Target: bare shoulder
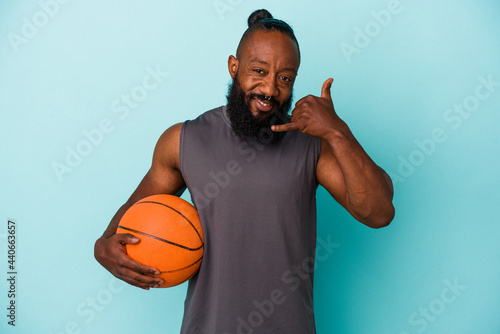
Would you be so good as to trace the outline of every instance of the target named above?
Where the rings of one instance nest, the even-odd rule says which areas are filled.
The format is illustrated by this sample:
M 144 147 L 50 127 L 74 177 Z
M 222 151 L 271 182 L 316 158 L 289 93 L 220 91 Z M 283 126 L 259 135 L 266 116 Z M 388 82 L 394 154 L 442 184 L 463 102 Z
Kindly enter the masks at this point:
M 175 194 L 185 187 L 185 183 L 183 179 L 179 164 L 179 153 L 180 135 L 182 127 L 182 123 L 178 123 L 168 128 L 160 137 L 154 150 L 153 159 L 151 167 L 143 181 L 148 192 L 155 193 Z
M 179 151 L 180 135 L 182 127 L 182 123 L 178 123 L 168 128 L 160 137 L 156 145 L 153 156 L 151 167 L 134 192 L 126 203 L 129 206 L 141 199 L 154 194 L 177 194 L 185 189 L 185 183 L 179 168 Z
M 158 165 L 163 168 L 167 168 L 171 169 L 180 170 L 179 163 L 179 154 L 180 136 L 183 123 L 178 123 L 168 128 L 160 137 L 157 143 L 154 151 L 153 162 L 153 166 Z

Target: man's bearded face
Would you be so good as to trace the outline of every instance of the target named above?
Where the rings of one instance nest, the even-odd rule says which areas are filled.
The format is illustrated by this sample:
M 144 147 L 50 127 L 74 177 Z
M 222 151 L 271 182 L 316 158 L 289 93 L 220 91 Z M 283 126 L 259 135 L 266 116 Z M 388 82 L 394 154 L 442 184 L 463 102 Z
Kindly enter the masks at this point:
M 290 117 L 288 113 L 291 108 L 292 96 L 284 103 L 281 105 L 272 97 L 266 97 L 265 95 L 252 93 L 246 94 L 243 90 L 238 80 L 237 74 L 232 83 L 229 84 L 227 99 L 227 109 L 232 128 L 235 134 L 241 139 L 245 141 L 257 141 L 263 144 L 277 143 L 284 133 L 274 132 L 270 129 L 272 125 L 277 125 L 286 123 L 290 121 Z M 260 118 L 255 117 L 252 113 L 250 107 L 250 103 L 255 98 L 267 104 L 271 104 L 275 110 L 271 115 Z

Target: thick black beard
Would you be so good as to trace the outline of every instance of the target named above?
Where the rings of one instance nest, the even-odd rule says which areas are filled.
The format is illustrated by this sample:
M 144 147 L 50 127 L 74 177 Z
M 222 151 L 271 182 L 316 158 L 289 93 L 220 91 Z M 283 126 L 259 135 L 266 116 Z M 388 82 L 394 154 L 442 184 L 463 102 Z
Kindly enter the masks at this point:
M 245 141 L 257 141 L 263 144 L 271 144 L 279 141 L 283 137 L 284 133 L 280 132 L 275 132 L 271 130 L 271 125 L 278 125 L 288 123 L 291 117 L 287 114 L 291 108 L 292 96 L 271 115 L 264 119 L 260 120 L 253 116 L 250 109 L 251 100 L 256 97 L 265 98 L 256 94 L 252 94 L 246 96 L 236 76 L 233 81 L 229 84 L 227 98 L 227 109 L 232 128 L 236 136 Z M 276 106 L 279 103 L 271 97 L 270 102 Z

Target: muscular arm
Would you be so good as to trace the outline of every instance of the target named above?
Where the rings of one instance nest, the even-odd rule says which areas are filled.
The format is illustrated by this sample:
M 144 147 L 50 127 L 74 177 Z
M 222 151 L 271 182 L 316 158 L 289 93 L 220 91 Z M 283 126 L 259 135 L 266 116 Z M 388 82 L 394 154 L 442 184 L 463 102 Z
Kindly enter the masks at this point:
M 321 152 L 317 167 L 317 178 L 319 183 L 356 219 L 366 225 L 375 228 L 384 227 L 392 221 L 395 212 L 392 204 L 393 190 L 392 182 L 387 174 L 371 160 L 346 126 L 343 131 L 331 137 L 330 141 L 322 139 Z
M 134 203 L 148 196 L 156 194 L 181 194 L 186 187 L 180 171 L 179 162 L 179 143 L 182 124 L 176 124 L 165 131 L 157 142 L 153 156 L 152 166 L 125 204 L 121 206 L 112 219 L 104 233 L 96 242 L 94 252 L 96 260 L 114 275 L 130 284 L 146 289 L 162 283 L 161 279 L 151 276 L 159 273 L 157 269 L 141 264 L 127 256 L 125 247 L 127 243 L 135 244 L 141 241 L 130 234 L 116 234 L 117 227 L 122 216 Z
M 368 226 L 375 228 L 386 226 L 391 222 L 394 216 L 394 208 L 392 204 L 393 190 L 392 182 L 387 174 L 371 160 L 352 134 L 348 127 L 335 112 L 330 92 L 333 79 L 329 79 L 323 83 L 321 97 L 307 96 L 298 101 L 292 113 L 291 123 L 273 126 L 273 131 L 283 131 L 298 130 L 302 132 L 322 139 L 320 158 L 318 162 L 316 175 L 319 182 L 353 217 Z

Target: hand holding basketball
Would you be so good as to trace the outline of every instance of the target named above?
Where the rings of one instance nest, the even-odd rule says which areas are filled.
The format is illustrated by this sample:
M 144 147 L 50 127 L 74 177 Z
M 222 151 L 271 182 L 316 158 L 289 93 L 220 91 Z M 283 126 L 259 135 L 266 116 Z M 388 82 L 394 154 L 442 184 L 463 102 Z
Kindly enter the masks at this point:
M 126 244 L 138 244 L 140 239 L 128 233 L 124 234 L 116 234 L 107 239 L 101 238 L 96 243 L 96 259 L 108 270 L 116 277 L 130 284 L 141 288 L 146 289 L 164 284 L 164 281 L 160 278 L 151 276 L 159 273 L 158 269 L 153 267 L 147 266 L 136 261 L 129 257 L 126 251 Z
M 204 242 L 200 219 L 197 210 L 188 202 L 178 197 L 171 195 L 162 194 L 147 197 L 137 202 L 128 209 L 121 219 L 117 230 L 131 233 L 133 235 L 141 238 L 141 242 L 137 244 L 126 243 L 126 251 L 131 258 L 159 269 L 155 275 L 163 279 L 164 283 L 155 287 L 171 287 L 185 282 L 197 273 L 203 257 Z

